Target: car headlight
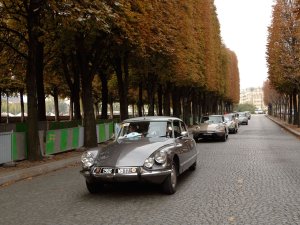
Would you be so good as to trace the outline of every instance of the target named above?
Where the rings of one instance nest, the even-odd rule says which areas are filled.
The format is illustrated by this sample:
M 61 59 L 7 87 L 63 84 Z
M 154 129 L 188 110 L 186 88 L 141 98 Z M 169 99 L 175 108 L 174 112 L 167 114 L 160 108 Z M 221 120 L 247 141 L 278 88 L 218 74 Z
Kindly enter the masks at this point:
M 157 151 L 154 156 L 155 161 L 159 164 L 164 164 L 166 161 L 167 157 L 167 153 L 165 151 L 161 150 L 159 151 Z
M 82 164 L 83 162 L 83 167 L 88 168 L 92 166 L 93 165 L 98 152 L 98 150 L 93 150 L 95 151 L 87 151 L 82 154 L 81 159 Z
M 150 157 L 146 159 L 144 163 L 144 165 L 145 167 L 150 169 L 150 167 L 151 169 L 154 164 L 154 158 L 152 157 Z

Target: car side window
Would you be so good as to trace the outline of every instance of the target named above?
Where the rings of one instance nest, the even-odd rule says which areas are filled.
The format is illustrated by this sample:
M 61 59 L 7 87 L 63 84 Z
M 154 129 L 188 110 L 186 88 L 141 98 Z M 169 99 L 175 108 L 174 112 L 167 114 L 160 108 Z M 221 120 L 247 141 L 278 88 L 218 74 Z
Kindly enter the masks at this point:
M 173 136 L 172 132 L 173 128 L 172 130 L 172 125 L 169 121 L 167 124 L 166 132 L 166 136 L 172 138 Z
M 181 128 L 181 132 L 186 131 L 187 131 L 185 124 L 181 121 L 180 122 Z
M 181 131 L 179 121 L 175 121 L 173 122 L 174 134 L 175 138 L 182 136 L 181 135 Z

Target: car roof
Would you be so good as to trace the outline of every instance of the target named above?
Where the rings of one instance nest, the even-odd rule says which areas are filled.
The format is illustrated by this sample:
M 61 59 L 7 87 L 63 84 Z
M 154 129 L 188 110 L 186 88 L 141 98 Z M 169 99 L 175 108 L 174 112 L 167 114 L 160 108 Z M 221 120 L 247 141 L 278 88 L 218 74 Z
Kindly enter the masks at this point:
M 222 116 L 224 115 L 207 115 L 210 117 L 215 117 Z
M 182 121 L 182 120 L 176 117 L 166 116 L 147 116 L 143 117 L 137 117 L 124 120 L 123 122 L 129 122 L 146 121 L 170 121 L 177 120 Z

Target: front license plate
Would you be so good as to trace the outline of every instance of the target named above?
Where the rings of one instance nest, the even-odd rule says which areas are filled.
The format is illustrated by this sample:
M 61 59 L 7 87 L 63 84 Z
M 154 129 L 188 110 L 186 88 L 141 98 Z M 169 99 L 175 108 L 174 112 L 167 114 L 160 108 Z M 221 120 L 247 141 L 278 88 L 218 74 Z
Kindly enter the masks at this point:
M 206 136 L 211 136 L 213 134 L 207 133 L 202 135 Z
M 111 168 L 103 168 L 102 171 L 102 173 L 106 174 L 110 174 L 113 173 L 113 169 Z

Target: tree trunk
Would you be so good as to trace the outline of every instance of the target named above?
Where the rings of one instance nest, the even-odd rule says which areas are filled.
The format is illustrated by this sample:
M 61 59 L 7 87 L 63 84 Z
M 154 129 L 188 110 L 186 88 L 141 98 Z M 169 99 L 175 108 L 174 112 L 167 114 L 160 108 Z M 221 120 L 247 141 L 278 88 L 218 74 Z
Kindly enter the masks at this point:
M 139 94 L 137 108 L 138 106 L 138 116 L 141 116 L 139 117 L 143 116 L 143 109 L 142 111 L 143 103 L 143 82 L 141 82 L 143 81 L 139 82 Z
M 166 88 L 164 88 L 163 101 L 163 114 L 166 116 L 170 116 L 171 114 L 171 110 L 170 112 L 171 107 L 170 100 L 170 95 L 169 90 L 166 86 Z M 169 86 L 168 84 L 167 86 Z
M 74 106 L 73 97 L 71 94 L 70 99 L 69 114 L 69 120 L 72 121 L 73 119 L 74 109 L 73 111 Z
M 128 109 L 127 94 L 125 86 L 128 83 L 123 80 L 122 61 L 120 56 L 115 56 L 114 61 L 114 68 L 116 73 L 118 84 L 118 90 L 120 105 L 120 117 L 121 121 L 122 121 L 128 118 Z M 126 80 L 126 77 L 125 78 Z
M 92 85 L 93 75 L 89 74 L 88 63 L 89 63 L 87 59 L 86 50 L 84 46 L 84 39 L 82 34 L 79 34 L 76 38 L 76 45 L 78 48 L 78 63 L 80 70 L 82 90 L 82 98 L 84 117 L 83 121 L 84 127 L 84 146 L 88 148 L 95 147 L 97 146 L 96 125 L 95 115 L 94 113 L 93 102 Z
M 78 70 L 78 66 L 76 65 L 76 61 L 74 56 L 72 54 L 72 58 L 73 76 L 73 87 L 72 91 L 73 91 L 72 97 L 73 95 L 74 111 L 74 119 L 76 120 L 80 120 L 82 119 L 80 107 L 80 74 Z
M 197 121 L 198 123 L 199 119 L 199 96 L 197 91 L 194 91 L 197 93 L 192 94 L 192 110 L 193 120 L 193 124 L 196 124 Z
M 58 88 L 56 87 L 54 87 L 53 92 L 54 101 L 55 117 L 55 121 L 59 121 L 59 109 L 58 94 Z
M 107 75 L 105 74 L 101 74 L 101 75 L 99 74 L 100 79 L 102 84 L 102 102 L 101 115 L 101 119 L 107 119 L 108 117 L 108 86 Z
M 71 62 L 73 74 L 73 81 L 72 81 L 70 72 L 68 67 L 68 63 L 65 55 L 62 51 L 61 55 L 62 65 L 64 73 L 63 73 L 71 93 L 70 100 L 70 120 L 80 120 L 82 119 L 80 109 L 80 75 L 78 69 L 78 68 L 75 57 L 72 53 L 71 60 Z
M 294 111 L 293 118 L 293 125 L 297 125 L 298 123 L 298 117 L 297 112 L 298 114 L 297 105 L 297 94 L 295 89 L 293 92 L 293 113 Z
M 183 118 L 184 122 L 188 125 L 190 125 L 191 109 L 191 101 L 190 99 L 191 91 L 187 89 L 189 88 L 184 88 L 183 91 L 183 93 L 186 93 L 182 96 L 183 100 Z
M 82 84 L 82 97 L 84 116 L 83 122 L 84 126 L 84 146 L 88 148 L 91 147 L 95 147 L 97 146 L 96 127 L 96 123 L 94 111 L 93 107 L 93 103 L 92 98 L 93 100 L 92 87 L 92 82 L 91 77 L 86 75 L 82 75 L 82 80 L 81 78 Z
M 112 98 L 109 98 L 109 105 L 110 117 L 108 118 L 113 119 L 113 103 Z
M 37 42 L 37 60 L 36 65 L 37 69 L 37 80 L 36 78 L 37 86 L 37 91 L 38 111 L 38 115 L 39 121 L 46 121 L 46 116 L 45 97 L 43 76 L 44 64 L 43 60 L 44 56 L 44 45 L 38 41 Z
M 98 118 L 100 113 L 99 108 L 99 102 L 95 102 L 94 104 L 95 116 L 97 118 Z
M 298 128 L 300 128 L 300 90 L 298 93 Z
M 24 122 L 25 121 L 24 112 L 24 89 L 21 89 L 20 92 L 20 100 L 21 114 L 21 122 Z
M 157 94 L 158 104 L 158 116 L 162 116 L 163 114 L 163 102 L 162 97 L 163 99 L 162 92 L 162 88 L 161 84 L 158 84 Z
M 2 123 L 2 116 L 1 118 L 2 110 L 2 96 L 1 98 L 2 94 L 2 90 L 0 87 L 0 123 Z
M 293 96 L 291 93 L 289 96 L 289 105 L 288 116 L 289 114 L 288 119 L 288 123 L 291 124 L 293 123 L 292 119 L 292 115 L 293 103 Z
M 148 114 L 150 116 L 154 116 L 155 106 L 155 97 L 156 81 L 156 76 L 152 73 L 148 73 L 148 77 L 147 82 L 148 82 L 147 86 L 148 102 L 149 103 Z
M 39 31 L 40 23 L 42 15 L 41 16 L 40 10 L 45 3 L 44 0 L 39 1 L 30 1 L 30 4 L 28 8 L 27 28 L 28 30 L 28 56 L 26 76 L 26 84 L 28 103 L 28 120 L 27 118 L 28 130 L 27 135 L 28 139 L 27 144 L 28 154 L 28 158 L 30 161 L 41 160 L 42 156 L 40 149 L 39 139 L 38 132 L 38 124 L 39 116 L 38 118 L 37 91 L 37 77 L 41 75 L 40 73 L 44 66 L 39 65 L 43 60 L 40 59 L 42 51 L 41 52 L 39 39 L 40 35 Z
M 172 96 L 172 100 L 173 116 L 176 117 L 180 117 L 181 111 L 181 106 L 180 99 L 178 91 L 179 93 L 179 91 L 177 87 L 174 87 L 173 89 Z

